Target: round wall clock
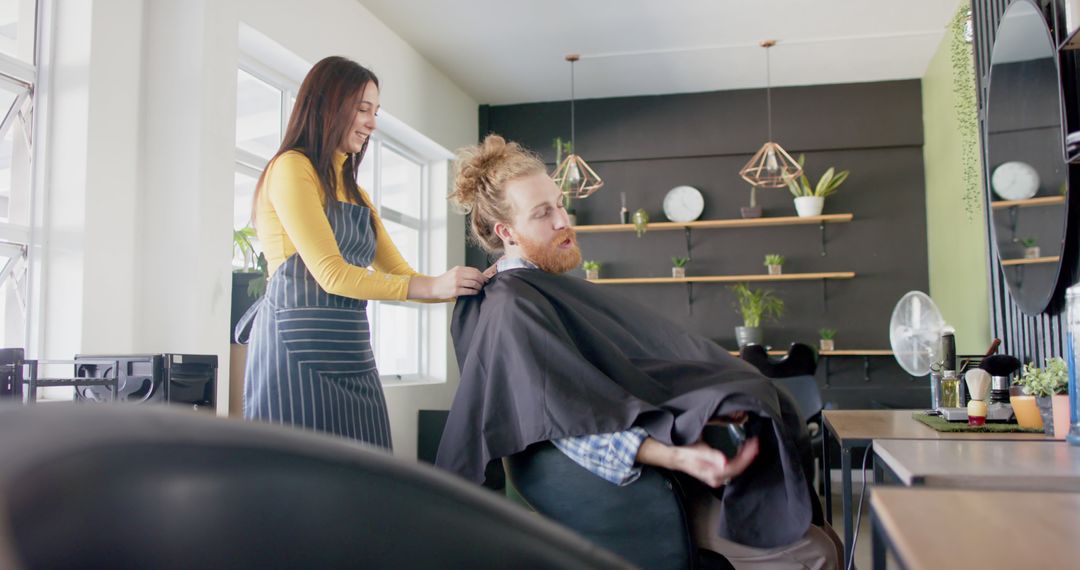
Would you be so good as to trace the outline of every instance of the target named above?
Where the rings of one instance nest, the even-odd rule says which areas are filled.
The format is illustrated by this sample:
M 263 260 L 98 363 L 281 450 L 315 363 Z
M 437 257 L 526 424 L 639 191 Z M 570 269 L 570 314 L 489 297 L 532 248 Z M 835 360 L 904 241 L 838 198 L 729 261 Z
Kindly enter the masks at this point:
M 693 221 L 699 218 L 703 211 L 704 201 L 701 191 L 691 186 L 682 185 L 671 189 L 666 195 L 663 201 L 663 210 L 667 218 L 673 222 L 683 223 Z
M 1037 193 L 1040 183 L 1040 178 L 1037 171 L 1027 163 L 1018 161 L 1010 161 L 1001 164 L 992 172 L 991 182 L 994 192 L 1004 200 L 1021 200 L 1033 197 Z

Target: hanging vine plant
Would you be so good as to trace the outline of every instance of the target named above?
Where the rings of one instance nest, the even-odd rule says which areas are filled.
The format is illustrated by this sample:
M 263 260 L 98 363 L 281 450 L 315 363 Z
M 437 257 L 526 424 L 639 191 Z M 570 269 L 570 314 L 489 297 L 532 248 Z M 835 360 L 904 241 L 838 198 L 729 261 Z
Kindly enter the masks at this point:
M 970 24 L 970 8 L 962 5 L 949 23 L 950 53 L 953 75 L 954 108 L 961 145 L 961 163 L 964 184 L 962 192 L 962 198 L 967 219 L 972 221 L 983 212 L 983 198 L 980 186 L 980 170 L 978 112 L 973 54 L 973 45 L 966 40 L 966 29 Z

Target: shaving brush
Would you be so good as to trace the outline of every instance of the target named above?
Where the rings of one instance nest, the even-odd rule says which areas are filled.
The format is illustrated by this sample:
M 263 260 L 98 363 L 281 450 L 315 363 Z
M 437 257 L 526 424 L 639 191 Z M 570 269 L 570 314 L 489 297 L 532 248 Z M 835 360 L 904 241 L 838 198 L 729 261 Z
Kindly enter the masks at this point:
M 1009 403 L 1009 388 L 1010 384 L 1009 377 L 1020 369 L 1022 363 L 1016 358 L 1009 355 L 993 355 L 983 359 L 980 364 L 980 368 L 988 372 L 992 378 L 991 402 L 996 403 Z

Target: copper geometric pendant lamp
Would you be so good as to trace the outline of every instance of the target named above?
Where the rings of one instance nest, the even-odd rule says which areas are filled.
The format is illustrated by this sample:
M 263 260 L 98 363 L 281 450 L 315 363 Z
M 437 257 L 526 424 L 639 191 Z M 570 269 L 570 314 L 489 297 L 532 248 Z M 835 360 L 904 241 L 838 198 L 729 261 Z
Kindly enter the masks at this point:
M 768 140 L 753 156 L 749 162 L 739 171 L 740 176 L 755 187 L 774 188 L 781 188 L 786 186 L 786 179 L 801 176 L 803 168 L 779 144 L 773 141 L 772 134 L 771 109 L 771 76 L 769 49 L 776 44 L 775 40 L 765 40 L 760 45 L 766 49 L 766 90 L 768 121 Z
M 586 198 L 601 188 L 604 182 L 577 152 L 575 136 L 574 75 L 574 64 L 579 58 L 579 54 L 569 54 L 564 58 L 571 63 L 571 144 L 570 153 L 557 167 L 553 177 L 554 181 L 564 194 L 571 198 Z

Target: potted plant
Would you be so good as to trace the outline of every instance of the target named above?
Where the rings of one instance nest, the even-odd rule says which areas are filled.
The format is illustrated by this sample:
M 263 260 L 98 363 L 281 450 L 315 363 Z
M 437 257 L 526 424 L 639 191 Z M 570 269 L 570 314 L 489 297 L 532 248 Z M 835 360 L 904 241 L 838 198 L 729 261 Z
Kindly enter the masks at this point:
M 1069 428 L 1068 377 L 1067 367 L 1063 359 L 1056 357 L 1046 359 L 1046 365 L 1040 369 L 1032 363 L 1025 365 L 1021 376 L 1015 383 L 1023 388 L 1024 393 L 1035 397 L 1043 422 L 1043 428 L 1046 435 L 1058 438 L 1064 438 Z
M 826 328 L 819 329 L 819 347 L 821 352 L 831 351 L 835 350 L 835 346 L 834 341 L 836 333 L 836 329 Z
M 234 231 L 233 238 L 234 255 L 239 261 L 239 265 L 234 267 L 232 275 L 232 295 L 230 337 L 236 324 L 252 304 L 265 292 L 267 281 L 267 262 L 264 254 L 256 252 L 252 239 L 256 237 L 255 229 L 249 226 Z
M 689 257 L 672 257 L 671 259 L 673 264 L 672 273 L 673 278 L 686 278 L 686 265 L 689 261 Z
M 736 327 L 736 339 L 740 348 L 750 344 L 762 344 L 763 336 L 760 326 L 763 319 L 768 318 L 776 319 L 782 316 L 784 309 L 784 302 L 770 290 L 764 289 L 753 290 L 745 283 L 738 283 L 730 287 L 736 296 L 736 305 L 745 325 Z
M 588 260 L 584 261 L 582 266 L 585 271 L 586 275 L 586 279 L 590 280 L 594 280 L 598 279 L 598 274 L 601 264 L 595 261 Z
M 563 193 L 562 199 L 564 208 L 568 215 L 571 226 L 577 225 L 576 213 L 571 196 L 569 179 L 563 181 L 563 185 L 560 189 Z M 565 141 L 560 137 L 556 137 L 553 141 L 553 145 L 555 149 L 555 164 L 556 170 L 562 163 L 564 155 L 568 155 L 573 153 L 572 141 Z
M 1037 243 L 1037 238 L 1033 237 L 1028 237 L 1020 239 L 1020 241 L 1024 248 L 1024 253 L 1023 257 L 1026 259 L 1032 259 L 1041 257 L 1041 250 Z
M 751 185 L 750 207 L 741 207 L 740 210 L 742 218 L 746 219 L 757 218 L 761 217 L 762 213 L 762 209 L 756 202 L 756 194 L 757 186 Z
M 648 213 L 643 209 L 640 208 L 634 212 L 632 216 L 632 221 L 638 238 L 642 237 L 647 230 L 649 219 Z
M 793 177 L 784 177 L 789 190 L 793 196 L 798 216 L 803 217 L 817 216 L 821 214 L 825 198 L 835 193 L 837 189 L 848 177 L 849 171 L 836 172 L 834 167 L 830 167 L 821 177 L 816 185 L 812 187 L 805 172 L 797 178 Z M 805 155 L 800 155 L 798 162 L 802 166 L 805 160 Z
M 777 254 L 766 254 L 764 264 L 768 269 L 768 275 L 778 275 L 782 274 L 782 266 L 785 260 L 784 256 Z

